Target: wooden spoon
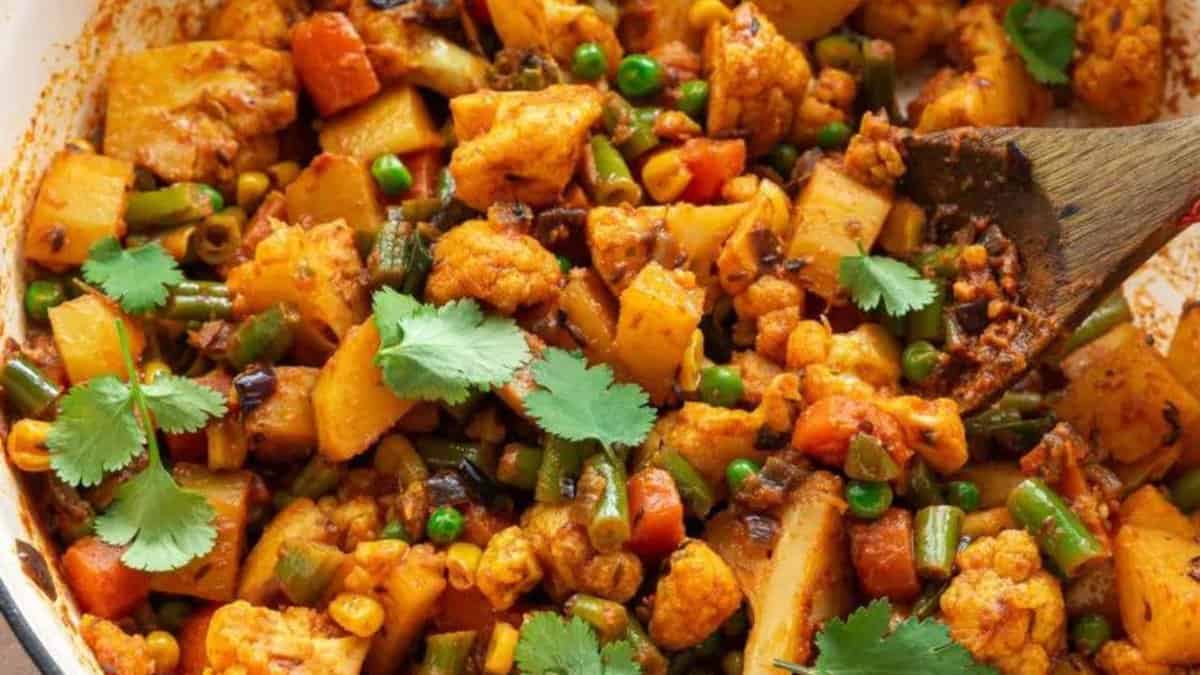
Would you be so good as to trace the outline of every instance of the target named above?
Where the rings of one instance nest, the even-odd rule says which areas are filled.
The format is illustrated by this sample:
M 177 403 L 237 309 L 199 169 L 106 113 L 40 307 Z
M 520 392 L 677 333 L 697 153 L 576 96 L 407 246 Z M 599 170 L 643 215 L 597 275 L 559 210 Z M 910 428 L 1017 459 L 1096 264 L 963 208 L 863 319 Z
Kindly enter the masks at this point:
M 1200 116 L 1136 127 L 1091 129 L 1002 128 L 952 131 L 908 137 L 907 192 L 919 202 L 933 209 L 940 237 L 955 228 L 967 227 L 972 216 L 987 216 L 1017 245 L 1023 267 L 1024 297 L 1030 312 L 1023 316 L 1012 350 L 960 375 L 950 391 L 965 412 L 990 402 L 1025 372 L 1061 331 L 1075 327 L 1102 299 L 1181 230 L 1179 219 L 1200 195 Z

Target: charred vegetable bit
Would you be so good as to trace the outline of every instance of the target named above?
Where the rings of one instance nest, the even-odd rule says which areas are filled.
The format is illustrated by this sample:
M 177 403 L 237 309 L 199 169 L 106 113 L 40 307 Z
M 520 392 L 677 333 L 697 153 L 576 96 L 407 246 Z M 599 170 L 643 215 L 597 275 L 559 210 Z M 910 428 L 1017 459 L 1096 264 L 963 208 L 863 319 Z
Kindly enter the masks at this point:
M 460 632 L 433 634 L 426 639 L 425 657 L 416 672 L 422 675 L 465 675 L 470 654 L 476 638 L 476 631 L 461 631 Z

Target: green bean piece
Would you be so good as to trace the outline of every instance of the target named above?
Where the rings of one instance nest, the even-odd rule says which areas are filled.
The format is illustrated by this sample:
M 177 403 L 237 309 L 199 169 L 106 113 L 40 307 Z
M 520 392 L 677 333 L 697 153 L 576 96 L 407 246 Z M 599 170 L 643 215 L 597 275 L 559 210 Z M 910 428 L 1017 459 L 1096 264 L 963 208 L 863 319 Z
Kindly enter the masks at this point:
M 946 492 L 947 500 L 951 505 L 959 507 L 965 512 L 972 512 L 979 508 L 981 501 L 981 493 L 979 487 L 972 481 L 952 481 L 946 485 Z
M 627 118 L 629 129 L 628 137 L 620 145 L 620 149 L 625 158 L 631 161 L 635 160 L 658 146 L 661 142 L 654 130 L 654 124 L 661 110 L 657 108 L 635 108 L 630 111 Z
M 406 294 L 419 297 L 423 294 L 426 281 L 433 265 L 432 255 L 427 242 L 418 229 L 415 222 L 389 220 L 383 225 L 375 242 L 373 251 L 368 260 L 368 271 L 371 282 L 376 286 L 390 286 Z
M 1191 513 L 1200 508 L 1200 468 L 1188 470 L 1172 483 L 1170 489 L 1171 500 L 1179 509 L 1186 513 Z
M 629 628 L 629 614 L 625 607 L 620 603 L 581 593 L 577 593 L 566 602 L 565 610 L 568 615 L 582 619 L 594 628 L 597 632 L 601 641 L 605 643 L 620 639 L 625 635 Z
M 945 500 L 942 487 L 928 465 L 922 459 L 918 458 L 914 462 L 909 474 L 908 489 L 908 498 L 917 508 L 935 505 L 944 504 Z
M 1103 301 L 1060 345 L 1056 346 L 1053 352 L 1061 358 L 1081 347 L 1099 338 L 1118 325 L 1132 320 L 1131 310 L 1122 292 L 1118 290 Z
M 500 482 L 524 490 L 532 490 L 536 488 L 540 468 L 543 461 L 544 449 L 519 443 L 510 443 L 505 446 L 500 458 L 497 470 L 497 477 Z
M 1021 414 L 1034 413 L 1044 409 L 1046 405 L 1045 397 L 1041 394 L 1035 392 L 1007 391 L 993 406 L 997 410 L 1014 411 Z
M 125 220 L 130 232 L 143 232 L 172 227 L 199 220 L 213 214 L 218 210 L 211 195 L 213 189 L 200 183 L 181 182 L 162 189 L 140 192 L 133 192 L 127 202 Z
M 941 362 L 942 354 L 939 350 L 926 340 L 918 340 L 907 345 L 902 354 L 902 371 L 906 379 L 915 384 L 919 384 L 929 378 Z
M 814 47 L 814 55 L 822 68 L 834 68 L 855 74 L 862 73 L 864 66 L 864 59 L 861 39 L 845 34 L 836 34 L 827 36 L 817 41 Z
M 436 544 L 447 545 L 457 540 L 461 535 L 465 526 L 465 518 L 459 510 L 452 506 L 443 505 L 436 508 L 428 517 L 426 525 L 426 533 L 430 540 Z
M 466 675 L 469 659 L 476 636 L 476 631 L 461 631 L 431 635 L 426 638 L 426 648 L 424 658 L 417 671 L 417 675 Z
M 952 572 L 965 514 L 959 507 L 946 505 L 937 505 L 923 508 L 917 512 L 914 527 L 916 571 L 922 578 L 940 580 L 948 579 Z
M 670 473 L 684 503 L 693 515 L 702 519 L 706 517 L 716 503 L 713 489 L 699 472 L 694 468 L 690 462 L 675 450 L 668 449 L 656 454 L 655 464 Z
M 668 665 L 667 659 L 653 642 L 640 622 L 633 616 L 628 616 L 627 628 L 623 639 L 630 644 L 634 651 L 634 658 L 640 664 L 643 673 L 664 672 Z
M 818 130 L 816 137 L 816 143 L 820 148 L 830 150 L 840 148 L 846 145 L 853 133 L 852 129 L 842 121 L 834 121 L 825 125 Z
M 910 342 L 924 341 L 939 342 L 945 338 L 945 324 L 943 320 L 945 294 L 944 290 L 939 289 L 934 295 L 933 301 L 916 311 L 909 314 L 907 318 L 907 336 Z
M 171 288 L 171 294 L 175 296 L 205 296 L 225 298 L 231 298 L 232 295 L 227 285 L 221 282 L 209 281 L 198 281 L 186 280 Z
M 957 245 L 950 245 L 929 250 L 916 256 L 914 266 L 918 271 L 923 272 L 927 269 L 936 275 L 945 279 L 954 278 L 958 272 L 958 264 L 962 251 L 962 247 Z
M 67 300 L 66 286 L 62 281 L 49 279 L 31 281 L 27 286 L 24 297 L 24 304 L 27 316 L 37 322 L 44 323 L 48 322 L 48 311 Z
M 275 568 L 275 576 L 283 593 L 293 605 L 313 606 L 319 601 L 334 578 L 346 555 L 333 546 L 327 544 L 296 539 L 289 539 L 283 543 Z
M 301 471 L 293 480 L 290 491 L 293 496 L 316 499 L 334 490 L 341 479 L 345 469 L 344 465 L 330 462 L 319 455 L 314 455 Z
M 606 136 L 596 134 L 591 140 L 593 171 L 589 173 L 593 196 L 597 203 L 604 206 L 613 206 L 625 203 L 636 206 L 641 200 L 641 188 L 633 179 L 629 168 L 624 159 Z
M 228 262 L 241 247 L 242 229 L 247 220 L 247 214 L 240 207 L 234 206 L 204 218 L 197 228 L 195 238 L 195 253 L 200 260 L 212 266 L 217 266 Z
M 226 289 L 225 295 L 213 294 L 193 294 L 184 292 L 186 288 L 182 285 L 171 289 L 167 303 L 156 314 L 161 318 L 183 321 L 207 321 L 231 318 L 233 310 L 232 301 Z
M 1071 627 L 1071 641 L 1080 652 L 1089 655 L 1094 654 L 1106 642 L 1112 638 L 1112 629 L 1108 621 L 1104 616 L 1097 614 L 1086 614 L 1075 620 Z
M 631 530 L 625 466 L 622 462 L 616 461 L 605 452 L 593 454 L 585 463 L 604 480 L 604 487 L 593 508 L 588 527 L 589 538 L 594 548 L 602 552 L 612 552 L 618 550 L 630 538 Z
M 252 363 L 273 364 L 282 358 L 290 349 L 300 322 L 300 315 L 294 306 L 281 302 L 265 311 L 247 318 L 236 328 L 231 337 L 226 352 L 226 359 L 233 368 L 239 371 Z
M 552 504 L 560 503 L 572 497 L 573 481 L 579 477 L 583 467 L 584 460 L 596 450 L 593 443 L 567 441 L 552 435 L 546 435 L 542 464 L 539 468 L 534 497 L 537 502 Z
M 900 468 L 876 436 L 859 432 L 851 438 L 844 466 L 844 470 L 847 476 L 857 480 L 877 482 L 886 482 L 900 477 Z
M 428 467 L 434 471 L 444 469 L 458 469 L 466 460 L 485 473 L 493 474 L 495 467 L 491 453 L 480 444 L 475 442 L 453 441 L 441 437 L 431 436 L 419 436 L 414 441 L 414 445 Z
M 875 520 L 882 516 L 891 505 L 894 497 L 892 489 L 888 483 L 880 482 L 850 480 L 846 486 L 845 491 L 845 498 L 851 513 L 858 518 L 866 520 Z
M 948 581 L 934 582 L 926 585 L 919 596 L 914 602 L 912 608 L 912 615 L 920 620 L 931 618 L 938 612 L 940 604 L 940 599 L 949 585 Z
M 213 186 L 206 184 L 200 184 L 200 189 L 209 199 L 214 212 L 219 212 L 225 208 L 225 199 L 223 194 Z
M 0 382 L 8 400 L 23 417 L 40 417 L 47 413 L 62 393 L 62 388 L 31 361 L 20 355 L 10 358 L 5 364 L 3 371 L 0 375 Z
M 1010 493 L 1007 503 L 1008 508 L 1014 519 L 1034 536 L 1043 552 L 1052 559 L 1068 577 L 1074 576 L 1080 568 L 1090 562 L 1104 557 L 1105 551 L 1101 544 L 1057 493 L 1050 489 L 1043 480 L 1035 478 L 1022 481 Z
M 873 112 L 886 111 L 891 121 L 897 123 L 902 120 L 896 97 L 896 72 L 895 49 L 889 42 L 882 40 L 869 40 L 863 46 L 863 93 L 866 109 Z

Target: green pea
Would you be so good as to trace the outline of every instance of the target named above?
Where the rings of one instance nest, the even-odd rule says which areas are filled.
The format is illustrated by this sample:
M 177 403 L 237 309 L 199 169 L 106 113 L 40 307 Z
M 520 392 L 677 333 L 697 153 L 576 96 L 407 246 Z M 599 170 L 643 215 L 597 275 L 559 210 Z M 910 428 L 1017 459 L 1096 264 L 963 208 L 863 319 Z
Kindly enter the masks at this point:
M 208 196 L 213 208 L 213 212 L 219 212 L 224 209 L 225 203 L 223 195 L 213 187 L 206 184 L 201 184 L 200 187 L 201 191 Z
M 426 527 L 428 538 L 435 543 L 445 545 L 453 542 L 458 539 L 464 529 L 465 519 L 461 512 L 451 506 L 444 505 L 439 507 L 429 516 Z
M 911 382 L 920 383 L 930 377 L 941 361 L 941 352 L 926 340 L 919 340 L 909 344 L 902 353 L 902 369 L 905 377 Z
M 600 79 L 607 72 L 608 66 L 607 58 L 601 47 L 596 42 L 586 42 L 581 44 L 575 49 L 572 61 L 572 71 L 575 76 L 583 80 L 594 81 Z
M 797 147 L 788 143 L 781 143 L 773 148 L 767 155 L 767 160 L 770 165 L 779 175 L 785 179 L 790 178 L 794 167 L 798 160 L 800 154 Z
M 731 493 L 736 493 L 740 488 L 745 480 L 756 474 L 761 470 L 761 466 L 755 461 L 748 459 L 735 459 L 728 464 L 726 470 L 726 479 L 728 487 Z
M 1172 501 L 1185 513 L 1190 513 L 1200 508 L 1200 468 L 1186 472 L 1171 484 L 1170 493 Z
M 836 121 L 825 125 L 817 132 L 816 141 L 819 146 L 824 149 L 834 149 L 842 147 L 846 144 L 852 134 L 851 130 L 844 122 Z
M 393 520 L 388 522 L 380 532 L 379 538 L 387 540 L 401 540 L 409 543 L 410 538 L 403 523 L 397 520 Z
M 1108 641 L 1112 635 L 1112 631 L 1108 621 L 1103 616 L 1096 614 L 1088 614 L 1077 619 L 1071 628 L 1071 635 L 1072 641 L 1078 650 L 1086 654 L 1091 654 L 1096 652 L 1104 642 Z
M 721 407 L 731 407 L 739 401 L 743 393 L 744 386 L 740 375 L 735 369 L 721 366 L 705 368 L 701 373 L 699 393 L 702 401 L 710 405 Z
M 556 257 L 561 271 L 565 274 L 569 273 L 573 269 L 574 265 L 570 259 L 563 255 L 557 255 Z
M 663 67 L 658 61 L 649 56 L 642 54 L 634 54 L 625 57 L 618 68 L 617 77 L 617 85 L 621 92 L 628 97 L 640 98 L 655 95 L 662 90 L 664 79 Z
M 681 86 L 677 108 L 694 119 L 699 120 L 703 118 L 706 113 L 710 90 L 707 82 L 703 80 L 691 80 Z
M 371 172 L 377 183 L 386 195 L 393 196 L 401 194 L 407 191 L 412 187 L 413 181 L 411 174 L 401 159 L 394 154 L 389 154 L 378 156 L 372 163 Z
M 852 514 L 859 518 L 871 520 L 879 518 L 892 505 L 893 493 L 889 484 L 880 482 L 850 481 L 845 490 L 846 501 Z
M 977 485 L 970 481 L 952 481 L 946 485 L 945 493 L 948 503 L 961 509 L 967 513 L 978 509 L 981 502 L 981 494 Z
M 32 282 L 27 286 L 24 298 L 25 309 L 28 316 L 38 322 L 46 322 L 48 318 L 48 310 L 62 303 L 67 299 L 65 286 L 61 281 L 47 280 L 37 280 Z

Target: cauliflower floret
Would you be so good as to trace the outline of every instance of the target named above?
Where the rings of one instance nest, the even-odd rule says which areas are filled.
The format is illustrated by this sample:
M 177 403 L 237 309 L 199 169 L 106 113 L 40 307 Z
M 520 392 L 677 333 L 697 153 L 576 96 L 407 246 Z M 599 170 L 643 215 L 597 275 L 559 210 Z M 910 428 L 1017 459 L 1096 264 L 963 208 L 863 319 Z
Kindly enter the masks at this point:
M 794 306 L 771 311 L 759 317 L 756 323 L 757 334 L 755 340 L 755 348 L 758 353 L 781 365 L 785 360 L 789 335 L 801 320 L 801 307 Z
M 80 632 L 84 640 L 93 652 L 103 671 L 115 675 L 154 675 L 156 671 L 156 664 L 150 653 L 144 638 L 139 635 L 129 635 L 113 623 L 85 613 L 80 624 Z
M 331 497 L 328 503 L 324 498 L 319 504 L 323 511 L 335 525 L 340 534 L 343 550 L 352 551 L 362 542 L 375 541 L 382 526 L 379 506 L 373 498 L 366 496 L 361 496 L 344 501 L 339 501 Z
M 796 114 L 795 122 L 791 133 L 793 141 L 806 146 L 816 145 L 817 133 L 826 125 L 836 122 L 847 122 L 857 94 L 857 85 L 853 75 L 843 70 L 827 67 L 822 69 Z
M 222 607 L 213 615 L 208 632 L 206 649 L 209 664 L 214 674 L 269 675 L 286 672 L 292 675 L 356 675 L 360 673 L 371 640 L 347 634 L 325 615 L 307 608 L 289 607 L 281 611 L 253 606 L 243 600 Z
M 1172 675 L 1170 666 L 1148 662 L 1140 650 L 1128 642 L 1123 640 L 1105 642 L 1096 657 L 1096 663 L 1107 675 Z
M 434 265 L 427 282 L 426 299 L 438 305 L 457 299 L 470 297 L 483 301 L 502 313 L 511 314 L 521 307 L 534 305 L 557 298 L 562 273 L 556 258 L 535 239 L 508 228 L 501 224 L 488 221 L 470 221 L 455 228 L 438 240 L 434 248 Z
M 995 537 L 981 537 L 958 554 L 957 562 L 961 572 L 953 580 L 940 600 L 941 612 L 953 638 L 968 649 L 977 659 L 994 666 L 1005 675 L 1047 675 L 1050 671 L 1052 659 L 1066 648 L 1064 600 L 1059 584 L 1052 575 L 1042 569 L 1038 549 L 1032 537 L 1024 530 L 1005 530 Z
M 452 155 L 450 171 L 456 182 L 456 195 L 470 206 L 483 212 L 496 202 L 521 202 L 536 208 L 553 204 L 573 175 L 590 128 L 601 116 L 603 96 L 595 87 L 577 85 L 556 85 L 537 92 L 502 92 L 484 91 L 453 98 L 450 105 L 455 122 L 455 133 L 461 142 Z
M 537 560 L 532 541 L 524 533 L 520 527 L 512 526 L 496 534 L 489 542 L 480 560 L 476 573 L 476 585 L 497 611 L 510 609 L 521 595 L 533 589 L 540 581 L 543 575 L 541 567 Z
M 533 543 L 533 548 L 545 572 L 544 585 L 550 596 L 559 602 L 575 592 L 580 591 L 622 603 L 629 601 L 640 587 L 643 577 L 643 570 L 640 558 L 628 551 L 600 555 L 591 545 L 584 527 L 575 520 L 571 503 L 555 506 L 538 504 L 523 513 L 521 527 Z
M 848 173 L 862 184 L 878 188 L 892 188 L 900 177 L 907 171 L 901 154 L 898 133 L 889 123 L 886 116 L 869 113 L 864 115 L 859 133 L 851 139 L 844 158 L 844 164 Z
M 760 277 L 745 290 L 734 298 L 733 305 L 738 317 L 743 320 L 755 320 L 773 311 L 794 307 L 803 309 L 805 298 L 804 291 L 792 281 L 769 275 Z
M 1147 122 L 1157 117 L 1163 102 L 1165 82 L 1164 17 L 1164 0 L 1088 0 L 1082 7 L 1078 33 L 1081 56 L 1074 71 L 1074 89 L 1079 98 L 1119 123 L 1132 125 Z
M 955 15 L 960 7 L 958 0 L 865 0 L 861 16 L 862 28 L 867 35 L 889 41 L 895 46 L 897 66 L 902 69 L 915 65 L 932 48 L 943 45 L 953 35 Z
M 673 651 L 684 649 L 698 644 L 720 627 L 722 623 L 736 612 L 742 601 L 742 594 L 732 571 L 726 562 L 702 541 L 691 540 L 670 556 L 669 572 L 658 580 L 649 630 L 654 643 Z
M 710 87 L 710 101 L 708 111 L 708 130 L 711 136 L 734 130 L 746 130 L 749 134 L 748 145 L 752 156 L 766 153 L 791 130 L 796 110 L 795 102 L 803 99 L 811 77 L 811 70 L 804 52 L 779 34 L 768 18 L 754 4 L 747 2 L 739 6 L 728 23 L 713 23 L 705 39 L 704 60 Z
M 901 371 L 901 351 L 899 343 L 887 330 L 878 324 L 864 323 L 849 332 L 832 334 L 824 363 L 835 373 L 849 374 L 880 390 L 898 390 Z
M 964 466 L 968 458 L 965 430 L 957 404 L 951 399 L 926 400 L 915 396 L 903 396 L 880 400 L 880 407 L 894 417 L 903 429 L 908 446 L 918 454 L 935 470 L 943 474 L 953 473 Z
M 657 235 L 664 230 L 663 216 L 665 212 L 661 209 L 634 208 L 627 205 L 619 207 L 602 207 L 590 209 L 586 225 L 586 235 L 594 269 L 616 295 L 620 294 L 649 262 L 654 252 Z

